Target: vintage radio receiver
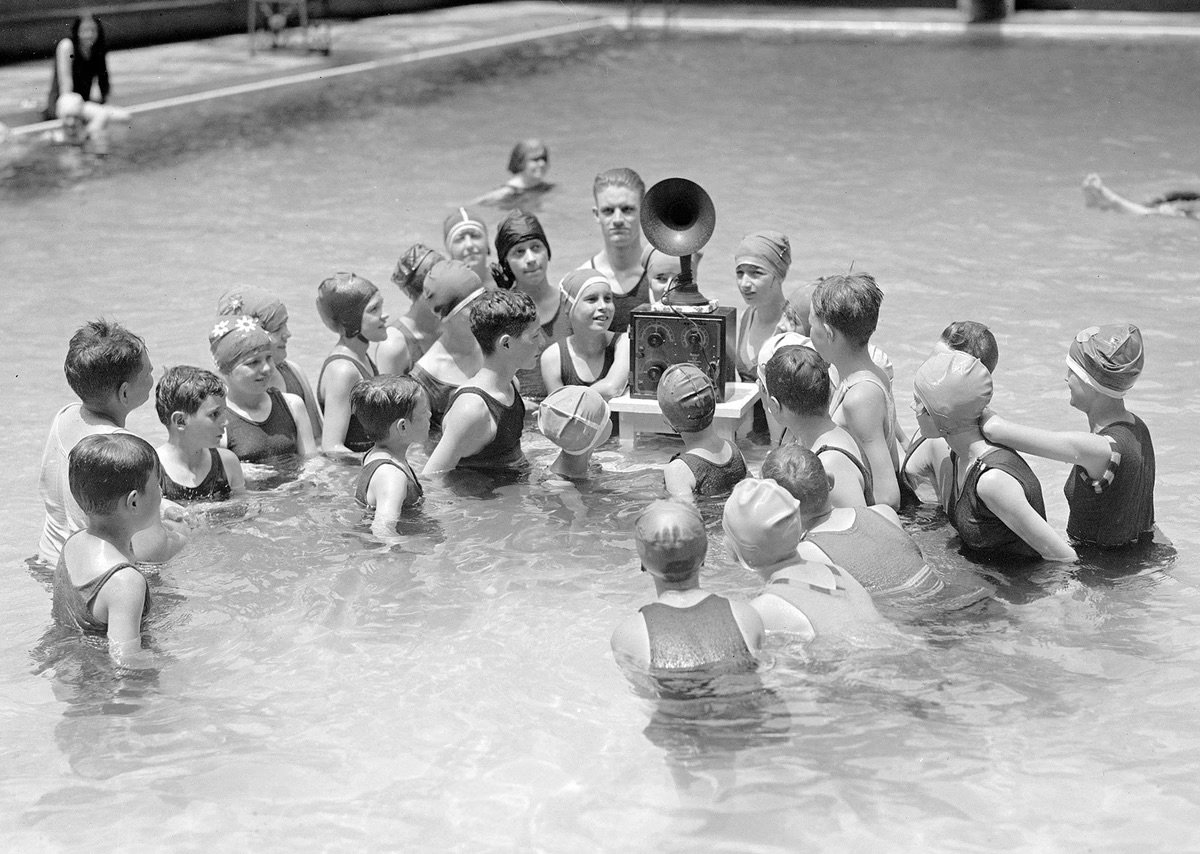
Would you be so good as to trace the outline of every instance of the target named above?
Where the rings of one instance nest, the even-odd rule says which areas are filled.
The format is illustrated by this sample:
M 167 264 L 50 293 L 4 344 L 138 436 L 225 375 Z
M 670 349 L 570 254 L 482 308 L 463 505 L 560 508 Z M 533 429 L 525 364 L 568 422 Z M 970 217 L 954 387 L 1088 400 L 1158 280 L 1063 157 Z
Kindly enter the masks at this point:
M 631 313 L 629 334 L 631 347 L 629 393 L 632 398 L 656 398 L 659 377 L 671 365 L 677 363 L 693 363 L 706 372 L 715 383 L 718 403 L 725 400 L 725 382 L 734 378 L 734 340 L 736 332 L 736 308 L 721 306 L 704 313 L 680 313 L 652 310 L 647 304 Z

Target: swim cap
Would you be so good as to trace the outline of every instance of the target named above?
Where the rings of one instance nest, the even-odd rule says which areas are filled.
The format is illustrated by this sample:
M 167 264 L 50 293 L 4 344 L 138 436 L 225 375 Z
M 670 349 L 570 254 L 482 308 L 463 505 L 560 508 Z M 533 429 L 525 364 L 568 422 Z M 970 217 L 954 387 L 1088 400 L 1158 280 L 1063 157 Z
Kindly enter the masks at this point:
M 781 281 L 785 278 L 791 263 L 791 255 L 790 242 L 785 234 L 773 230 L 763 230 L 747 234 L 741 241 L 734 253 L 735 266 L 744 263 L 754 264 L 771 272 Z
M 240 363 L 260 351 L 271 351 L 273 347 L 270 337 L 260 325 L 257 319 L 248 315 L 220 316 L 209 329 L 208 338 L 211 353 L 220 371 L 227 374 Z
M 498 226 L 494 243 L 498 254 L 499 265 L 508 276 L 513 276 L 506 257 L 509 251 L 521 243 L 533 240 L 539 240 L 545 245 L 548 259 L 550 255 L 550 246 L 543 229 L 536 216 L 517 209 L 510 212 Z
M 784 347 L 797 346 L 813 349 L 811 338 L 800 333 L 794 332 L 782 332 L 773 334 L 765 340 L 759 351 L 756 364 L 761 367 L 765 366 L 774 354 Z
M 696 365 L 689 363 L 678 363 L 670 366 L 661 376 L 657 390 L 657 399 L 664 418 L 678 432 L 696 432 L 709 426 L 713 419 L 716 403 L 715 388 L 711 379 Z
M 603 274 L 591 268 L 580 268 L 570 272 L 560 281 L 559 288 L 569 313 L 587 289 L 594 286 L 605 285 L 611 289 L 611 281 Z
M 731 549 L 740 562 L 751 568 L 771 565 L 795 552 L 803 535 L 800 504 L 786 489 L 773 480 L 746 478 L 736 484 L 726 502 L 723 513 L 722 526 Z
M 1111 398 L 1122 399 L 1140 376 L 1144 363 L 1144 354 L 1141 332 L 1136 326 L 1126 323 L 1090 327 L 1079 332 L 1071 343 L 1066 363 L 1071 371 L 1095 390 Z
M 400 258 L 391 276 L 391 281 L 402 289 L 413 301 L 423 294 L 425 278 L 433 266 L 440 260 L 444 260 L 443 256 L 435 250 L 421 243 L 417 243 L 409 247 Z
M 352 339 L 360 335 L 364 310 L 379 291 L 371 282 L 352 273 L 339 272 L 319 283 L 316 304 L 317 310 L 325 325 L 334 332 Z
M 230 289 L 218 299 L 217 313 L 221 316 L 230 315 L 248 315 L 256 319 L 267 333 L 277 333 L 288 321 L 288 312 L 282 301 L 264 289 L 251 285 L 242 285 Z
M 991 374 L 976 357 L 958 351 L 933 353 L 918 369 L 914 379 L 914 393 L 930 416 L 938 432 L 943 436 L 954 435 L 977 426 L 983 410 L 991 400 L 993 387 Z
M 637 549 L 643 569 L 667 581 L 683 581 L 697 573 L 707 553 L 707 536 L 701 516 L 692 504 L 671 500 L 657 500 L 648 505 L 635 520 L 634 530 Z
M 448 249 L 454 236 L 465 227 L 473 226 L 479 229 L 483 234 L 485 243 L 487 238 L 487 228 L 482 219 L 478 214 L 464 207 L 460 207 L 444 220 L 444 243 Z
M 539 428 L 544 436 L 568 454 L 581 455 L 592 451 L 611 436 L 612 426 L 609 406 L 600 393 L 589 387 L 570 385 L 554 391 L 541 402 L 538 412 Z
M 429 301 L 431 310 L 444 320 L 449 318 L 468 307 L 471 303 L 485 292 L 479 276 L 460 260 L 442 260 L 435 263 L 425 278 L 424 287 L 424 298 Z

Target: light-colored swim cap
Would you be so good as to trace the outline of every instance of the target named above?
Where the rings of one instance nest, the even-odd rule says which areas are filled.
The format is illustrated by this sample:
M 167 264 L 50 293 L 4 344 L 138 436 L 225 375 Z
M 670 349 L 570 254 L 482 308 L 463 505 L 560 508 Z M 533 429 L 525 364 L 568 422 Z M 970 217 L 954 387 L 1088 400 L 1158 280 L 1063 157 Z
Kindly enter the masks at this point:
M 673 500 L 657 500 L 646 507 L 636 519 L 634 529 L 637 548 L 643 569 L 667 581 L 683 581 L 697 573 L 707 553 L 707 536 L 700 513 L 690 504 Z
M 993 387 L 991 374 L 976 357 L 958 351 L 932 354 L 917 371 L 914 380 L 914 393 L 931 418 L 941 436 L 952 436 L 977 426 L 982 412 L 992 399 Z
M 676 430 L 682 432 L 696 432 L 710 426 L 715 412 L 716 398 L 714 384 L 707 374 L 694 364 L 688 363 L 672 364 L 662 375 L 657 390 L 657 400 L 665 420 Z
M 730 549 L 743 564 L 750 567 L 769 566 L 796 552 L 803 533 L 798 501 L 783 487 L 773 480 L 746 478 L 736 484 L 725 504 L 722 523 Z
M 589 452 L 605 442 L 611 436 L 612 428 L 610 408 L 600 393 L 589 387 L 572 385 L 563 387 L 549 394 L 539 405 L 538 416 L 539 427 L 544 436 L 568 454 L 581 455 Z
M 574 306 L 582 297 L 586 291 L 594 287 L 607 286 L 611 291 L 611 282 L 604 274 L 589 268 L 579 268 L 568 273 L 560 282 L 559 288 L 569 314 Z
M 1127 322 L 1090 327 L 1079 332 L 1071 343 L 1066 363 L 1072 372 L 1097 391 L 1111 398 L 1122 399 L 1139 377 L 1144 365 L 1144 355 L 1142 337 L 1139 328 Z
M 208 339 L 211 352 L 215 362 L 221 372 L 227 374 L 243 361 L 261 351 L 271 352 L 273 348 L 271 338 L 254 317 L 248 315 L 220 316 L 209 328 Z

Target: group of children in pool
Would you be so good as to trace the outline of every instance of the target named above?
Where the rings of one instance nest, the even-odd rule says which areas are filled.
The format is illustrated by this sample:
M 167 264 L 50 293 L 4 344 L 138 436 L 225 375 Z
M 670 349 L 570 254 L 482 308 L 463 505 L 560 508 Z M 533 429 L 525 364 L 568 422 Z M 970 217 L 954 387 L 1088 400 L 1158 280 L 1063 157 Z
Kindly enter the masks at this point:
M 135 563 L 163 561 L 181 549 L 185 534 L 174 502 L 225 499 L 245 486 L 241 465 L 323 452 L 363 461 L 354 494 L 374 514 L 373 531 L 385 535 L 424 492 L 406 452 L 438 431 L 422 475 L 460 469 L 520 470 L 527 398 L 539 399 L 538 429 L 561 449 L 550 470 L 566 478 L 587 478 L 592 451 L 608 440 L 614 424 L 607 401 L 624 390 L 629 371 L 628 317 L 635 305 L 660 302 L 679 274 L 679 260 L 643 246 L 638 217 L 644 185 L 631 169 L 598 174 L 593 195 L 604 248 L 554 287 L 548 281 L 549 243 L 537 217 L 514 209 L 497 228 L 498 265 L 489 265 L 486 224 L 462 207 L 444 222 L 446 257 L 419 243 L 404 252 L 391 279 L 411 298 L 407 313 L 388 326 L 379 289 L 361 276 L 340 272 L 319 283 L 316 308 L 337 339 L 314 388 L 287 355 L 288 313 L 279 299 L 256 287 L 235 288 L 221 297 L 207 335 L 217 373 L 191 366 L 169 367 L 155 389 L 155 406 L 168 438 L 157 450 L 124 429 L 127 415 L 148 400 L 154 382 L 143 341 L 115 323 L 89 322 L 72 337 L 64 367 L 79 401 L 56 414 L 43 460 L 41 488 L 47 511 L 40 558 L 55 565 L 54 615 L 83 630 L 107 632 L 113 653 L 127 657 L 137 649 L 150 592 Z M 1074 544 L 1115 549 L 1144 540 L 1153 530 L 1154 454 L 1147 428 L 1123 403 L 1143 365 L 1141 334 L 1128 323 L 1085 329 L 1071 343 L 1067 360 L 1071 405 L 1088 415 L 1088 431 L 1056 432 L 1016 424 L 988 410 L 998 355 L 994 336 L 978 322 L 951 323 L 915 376 L 913 406 L 921 436 L 908 443 L 896 417 L 890 362 L 872 342 L 883 294 L 866 273 L 829 276 L 784 296 L 791 244 L 780 231 L 747 234 L 734 254 L 737 283 L 746 304 L 736 343 L 738 373 L 761 390 L 760 426 L 776 444 L 754 479 L 737 446 L 714 428 L 716 390 L 707 373 L 690 363 L 671 366 L 660 378 L 657 401 L 684 448 L 664 466 L 665 500 L 653 502 L 638 518 L 634 532 L 642 567 L 654 577 L 659 599 L 622 624 L 612 638 L 617 657 L 658 671 L 747 663 L 768 629 L 814 635 L 858 632 L 885 624 L 871 597 L 923 596 L 941 585 L 895 512 L 919 488 L 932 488 L 967 550 L 1012 559 L 1075 560 Z M 733 556 L 767 580 L 767 591 L 748 606 L 701 591 L 698 580 L 708 541 L 694 498 L 725 495 L 725 535 Z M 1018 452 L 1032 453 L 1074 464 L 1067 486 L 1070 542 L 1046 523 L 1040 484 Z

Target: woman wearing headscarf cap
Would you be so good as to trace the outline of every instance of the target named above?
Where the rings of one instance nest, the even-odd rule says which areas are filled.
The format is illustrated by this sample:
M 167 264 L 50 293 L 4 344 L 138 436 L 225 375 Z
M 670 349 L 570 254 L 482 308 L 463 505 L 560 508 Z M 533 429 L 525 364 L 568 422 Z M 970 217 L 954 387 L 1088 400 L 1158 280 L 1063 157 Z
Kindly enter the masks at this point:
M 1115 548 L 1147 540 L 1155 531 L 1153 496 L 1155 476 L 1155 456 L 1150 434 L 1143 421 L 1126 409 L 1124 398 L 1140 375 L 1145 361 L 1140 329 L 1130 323 L 1118 323 L 1083 329 L 1071 342 L 1067 359 L 1066 380 L 1070 394 L 1070 405 L 1087 415 L 1089 431 L 1057 431 L 1020 425 L 994 415 L 985 419 L 982 430 L 989 439 L 1028 453 L 1074 464 L 1064 488 L 1069 507 L 1067 534 L 1076 544 Z
M 218 300 L 217 315 L 247 315 L 255 318 L 271 338 L 274 346 L 273 359 L 273 371 L 270 387 L 299 396 L 304 402 L 314 437 L 320 442 L 322 426 L 320 405 L 305 373 L 297 364 L 288 358 L 287 345 L 291 335 L 288 325 L 289 316 L 285 305 L 276 297 L 264 289 L 251 285 L 240 285 L 229 289 Z
M 351 390 L 357 381 L 378 375 L 378 369 L 368 355 L 369 343 L 385 341 L 387 332 L 382 296 L 372 283 L 353 273 L 340 272 L 322 281 L 318 287 L 317 308 L 322 320 L 328 328 L 340 337 L 321 367 L 317 385 L 318 399 L 322 406 L 324 425 L 321 446 L 323 453 L 335 456 L 353 456 L 369 450 L 374 444 L 357 418 L 353 415 L 350 404 Z
M 513 210 L 497 227 L 495 242 L 499 263 L 492 266 L 493 277 L 501 288 L 511 289 L 528 294 L 537 306 L 539 323 L 547 346 L 562 335 L 557 328 L 561 305 L 559 290 L 550 283 L 548 277 L 548 265 L 551 255 L 549 243 L 537 217 L 520 210 Z M 518 371 L 517 377 L 521 387 L 522 397 L 539 401 L 547 393 L 539 366 Z
M 228 423 L 226 429 L 226 445 L 242 462 L 268 463 L 279 457 L 294 454 L 307 456 L 315 452 L 316 445 L 302 400 L 296 395 L 281 392 L 269 385 L 273 367 L 273 345 L 270 337 L 254 318 L 247 315 L 224 315 L 217 318 L 209 328 L 208 339 L 214 361 L 227 386 Z
M 423 299 L 431 312 L 440 318 L 442 334 L 410 371 L 410 376 L 425 388 L 431 404 L 431 430 L 439 431 L 452 394 L 483 367 L 482 351 L 471 330 L 468 312 L 472 304 L 488 290 L 473 271 L 459 260 L 437 261 L 426 276 Z
M 389 324 L 386 338 L 376 349 L 375 360 L 381 374 L 406 375 L 441 334 L 441 319 L 430 310 L 427 302 L 422 298 L 426 276 L 437 262 L 445 259 L 439 252 L 421 243 L 416 243 L 407 249 L 398 261 L 391 279 L 410 300 L 409 310 Z
M 734 252 L 735 272 L 738 289 L 747 306 L 739 323 L 736 342 L 735 365 L 739 378 L 744 382 L 757 383 L 758 356 L 765 342 L 775 333 L 783 315 L 786 302 L 783 291 L 783 284 L 791 264 L 790 241 L 783 233 L 771 229 L 747 233 Z M 781 432 L 771 421 L 762 402 L 753 405 L 752 432 L 777 434 Z
M 992 396 L 992 376 L 980 361 L 965 352 L 936 352 L 919 367 L 914 380 L 914 410 L 921 436 L 945 439 L 952 475 L 945 483 L 946 494 L 939 495 L 943 508 L 967 550 L 981 554 L 1011 558 L 1037 558 L 1059 561 L 1075 561 L 1076 553 L 1047 522 L 1040 482 L 1021 456 L 1010 448 L 988 442 L 980 430 L 980 419 Z
M 491 287 L 494 281 L 490 265 L 490 248 L 488 244 L 488 230 L 480 214 L 468 208 L 459 207 L 444 220 L 443 228 L 445 249 L 450 260 L 460 260 L 475 272 L 485 286 Z

